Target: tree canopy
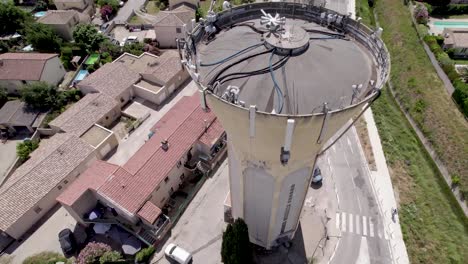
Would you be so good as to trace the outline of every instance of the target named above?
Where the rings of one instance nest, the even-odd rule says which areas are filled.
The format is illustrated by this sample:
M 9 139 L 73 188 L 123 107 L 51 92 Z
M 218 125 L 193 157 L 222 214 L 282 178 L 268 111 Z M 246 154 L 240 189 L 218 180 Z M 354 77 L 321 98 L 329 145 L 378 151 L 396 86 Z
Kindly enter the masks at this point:
M 237 218 L 233 224 L 228 224 L 225 232 L 223 232 L 223 237 L 221 253 L 222 259 L 223 264 L 248 264 L 252 263 L 252 249 L 250 244 L 248 232 L 248 228 L 245 222 L 241 218 Z
M 89 24 L 80 24 L 75 27 L 73 34 L 73 36 L 75 42 L 85 47 L 88 52 L 93 52 L 99 50 L 100 45 L 105 39 L 105 37 L 100 33 L 98 31 L 93 25 Z
M 26 140 L 22 142 L 17 144 L 16 149 L 17 155 L 19 159 L 23 162 L 27 160 L 29 157 L 30 153 L 31 153 L 36 149 L 37 149 L 39 145 L 39 141 L 37 140 Z
M 16 32 L 22 30 L 27 22 L 32 21 L 32 17 L 26 12 L 10 3 L 0 2 L 0 35 L 11 34 Z
M 25 84 L 20 91 L 21 96 L 21 100 L 25 102 L 29 106 L 35 109 L 43 110 L 47 110 L 53 108 L 57 102 L 58 94 L 57 88 L 44 82 L 37 82 L 39 83 Z
M 136 42 L 135 43 L 127 44 L 123 47 L 123 51 L 134 55 L 136 56 L 140 56 L 144 51 L 144 43 Z
M 50 52 L 55 52 L 59 51 L 61 46 L 62 40 L 53 30 L 49 25 L 38 23 L 32 23 L 27 26 L 25 31 L 26 33 L 26 39 L 35 49 L 39 51 Z

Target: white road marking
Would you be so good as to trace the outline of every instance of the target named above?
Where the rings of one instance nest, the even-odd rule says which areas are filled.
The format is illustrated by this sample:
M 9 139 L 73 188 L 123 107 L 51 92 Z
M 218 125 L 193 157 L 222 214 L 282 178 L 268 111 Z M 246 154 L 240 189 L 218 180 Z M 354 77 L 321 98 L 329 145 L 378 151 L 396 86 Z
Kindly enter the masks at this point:
M 367 238 L 363 237 L 361 239 L 359 254 L 357 259 L 355 263 L 364 264 L 369 264 L 371 263 L 370 258 L 368 244 Z
M 354 153 L 351 142 L 348 136 L 347 138 L 347 142 L 349 146 L 352 153 L 354 154 Z
M 342 212 L 342 220 L 341 218 L 342 222 L 341 220 L 342 227 L 342 231 L 346 232 L 346 213 L 344 212 Z
M 360 217 L 359 215 L 355 215 L 355 220 L 356 232 L 354 233 L 359 234 L 360 234 L 360 220 L 359 222 Z
M 373 218 L 369 217 L 369 235 L 370 237 L 374 237 L 374 222 L 373 224 L 372 219 Z
M 349 214 L 349 232 L 352 233 L 353 233 L 353 216 L 350 212 Z
M 363 235 L 366 236 L 367 236 L 367 229 L 366 216 L 364 216 L 362 217 L 363 225 Z
M 338 211 L 336 214 L 336 221 L 335 219 L 336 223 L 336 228 L 339 229 L 340 229 L 340 214 Z

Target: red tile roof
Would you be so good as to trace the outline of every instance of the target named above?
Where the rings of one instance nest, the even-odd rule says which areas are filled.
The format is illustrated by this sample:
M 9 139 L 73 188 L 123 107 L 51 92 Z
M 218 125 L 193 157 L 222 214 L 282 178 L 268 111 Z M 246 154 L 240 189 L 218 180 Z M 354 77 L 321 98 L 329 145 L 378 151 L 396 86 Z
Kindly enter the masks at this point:
M 42 75 L 43 70 L 45 65 L 48 60 L 59 55 L 57 54 L 35 53 L 5 53 L 0 55 L 0 80 L 15 80 L 36 81 L 40 80 Z
M 211 111 L 206 112 L 199 106 L 197 101 L 192 98 L 189 102 L 197 102 L 197 106 L 183 122 L 171 132 L 169 130 L 162 133 L 168 141 L 169 145 L 169 149 L 165 151 L 160 148 L 160 141 L 161 137 L 155 135 L 132 157 L 131 164 L 142 164 L 139 169 L 132 167 L 133 170 L 137 169 L 134 177 L 116 175 L 108 180 L 99 190 L 99 193 L 115 202 L 131 213 L 136 213 L 146 201 L 150 195 L 158 185 L 167 175 L 182 157 L 205 132 L 206 123 L 210 125 L 215 121 L 215 116 Z M 185 116 L 188 114 L 180 110 L 180 104 L 174 111 L 170 110 L 165 116 L 173 117 L 176 120 L 180 120 L 180 115 Z M 127 163 L 123 168 L 128 168 Z M 184 103 L 180 101 L 178 104 Z M 197 97 L 197 94 L 192 97 Z
M 158 207 L 150 201 L 147 201 L 143 206 L 138 212 L 138 215 L 143 219 L 144 219 L 150 223 L 153 224 L 158 217 L 162 213 L 160 208 Z
M 116 171 L 120 167 L 117 165 L 111 164 L 104 161 L 97 160 L 76 180 L 57 198 L 57 201 L 61 203 L 66 205 L 71 206 L 89 189 L 96 190 L 104 183 L 106 179 Z
M 167 112 L 150 130 L 155 133 L 147 143 L 141 147 L 135 155 L 131 157 L 123 167 L 128 171 L 134 174 L 143 166 L 158 149 L 158 148 L 154 146 L 159 146 L 162 140 L 167 139 L 186 119 L 199 105 L 199 98 L 195 96 L 186 97 L 184 97 Z
M 223 135 L 224 131 L 223 127 L 222 127 L 220 122 L 217 118 L 211 125 L 206 132 L 200 137 L 199 141 L 204 144 L 208 146 L 211 146 Z

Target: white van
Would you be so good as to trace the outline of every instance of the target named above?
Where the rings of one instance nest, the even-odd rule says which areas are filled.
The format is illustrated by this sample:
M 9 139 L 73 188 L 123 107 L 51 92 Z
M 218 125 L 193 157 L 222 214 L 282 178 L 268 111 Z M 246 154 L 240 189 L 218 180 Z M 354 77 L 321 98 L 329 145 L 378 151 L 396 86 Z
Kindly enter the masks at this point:
M 188 252 L 180 247 L 172 243 L 165 248 L 165 255 L 178 263 L 183 264 L 191 264 L 192 262 L 192 255 Z

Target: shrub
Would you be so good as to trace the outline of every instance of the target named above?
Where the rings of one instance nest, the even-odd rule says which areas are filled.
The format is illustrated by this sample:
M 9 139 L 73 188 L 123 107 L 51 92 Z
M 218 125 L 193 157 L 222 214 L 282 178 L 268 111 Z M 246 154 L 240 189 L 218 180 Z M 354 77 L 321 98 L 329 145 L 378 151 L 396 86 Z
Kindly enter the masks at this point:
M 426 25 L 428 21 L 429 17 L 429 14 L 427 9 L 425 5 L 421 4 L 418 4 L 415 9 L 414 12 L 414 17 L 417 23 Z
M 109 21 L 109 19 L 111 16 L 113 12 L 113 8 L 109 5 L 106 5 L 102 6 L 100 10 L 101 16 L 102 19 L 106 21 Z
M 432 8 L 428 10 L 430 10 L 430 14 L 432 15 L 441 16 L 456 15 L 460 15 L 468 13 L 468 4 L 453 4 L 437 6 L 433 4 L 432 3 Z
M 67 260 L 65 257 L 58 253 L 54 252 L 50 252 L 46 251 L 47 252 L 42 252 L 31 256 L 25 259 L 22 263 L 25 264 L 47 264 L 59 262 L 66 262 Z
M 58 92 L 56 87 L 44 82 L 37 82 L 39 83 L 25 84 L 20 91 L 21 99 L 23 101 L 30 107 L 41 110 L 47 110 L 56 106 L 57 100 L 57 96 Z
M 26 140 L 22 142 L 17 144 L 16 148 L 16 152 L 18 157 L 22 162 L 26 161 L 29 157 L 30 153 L 31 153 L 36 149 L 38 148 L 39 144 L 39 140 Z
M 460 184 L 460 177 L 457 175 L 452 175 L 451 179 L 452 181 L 452 186 L 456 186 Z
M 144 263 L 148 262 L 154 253 L 155 252 L 155 248 L 151 246 L 147 248 L 145 248 L 139 251 L 136 255 L 136 256 L 135 260 L 139 263 Z
M 416 30 L 417 28 L 417 31 L 420 37 L 423 38 L 429 34 L 427 26 L 422 24 L 418 24 Z
M 86 247 L 78 254 L 77 264 L 93 264 L 98 261 L 100 257 L 104 255 L 107 252 L 111 252 L 112 250 L 110 246 L 103 243 L 91 242 L 86 245 Z
M 118 261 L 122 259 L 122 257 L 120 253 L 116 251 L 111 251 L 109 252 L 105 252 L 99 259 L 100 264 L 105 264 L 112 263 Z

